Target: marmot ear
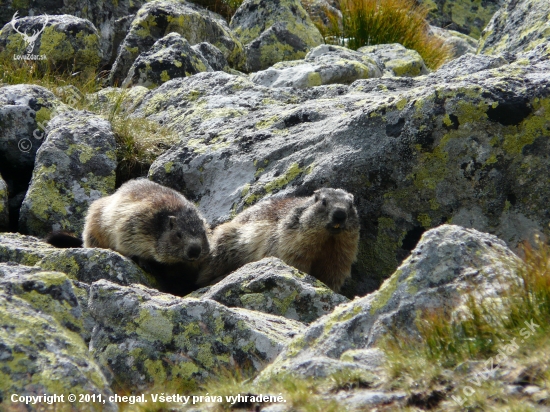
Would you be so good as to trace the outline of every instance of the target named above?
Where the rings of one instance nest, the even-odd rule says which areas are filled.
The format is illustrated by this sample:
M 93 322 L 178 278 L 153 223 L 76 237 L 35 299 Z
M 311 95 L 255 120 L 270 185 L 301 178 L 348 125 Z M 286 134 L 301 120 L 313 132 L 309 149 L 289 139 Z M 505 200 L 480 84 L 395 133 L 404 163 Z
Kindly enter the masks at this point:
M 169 216 L 169 225 L 171 231 L 175 226 L 176 224 L 176 216 Z
M 318 190 L 314 191 L 315 198 L 314 196 L 314 198 L 315 202 L 319 201 L 320 197 L 320 190 Z

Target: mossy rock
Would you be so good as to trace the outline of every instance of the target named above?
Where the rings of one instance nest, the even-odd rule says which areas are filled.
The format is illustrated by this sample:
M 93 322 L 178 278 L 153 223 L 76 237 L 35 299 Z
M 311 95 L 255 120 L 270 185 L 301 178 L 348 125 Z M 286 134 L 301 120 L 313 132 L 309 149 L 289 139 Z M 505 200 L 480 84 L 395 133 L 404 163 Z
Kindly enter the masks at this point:
M 155 280 L 144 272 L 131 260 L 115 252 L 105 249 L 88 249 L 84 248 L 66 249 L 58 249 L 53 247 L 37 238 L 13 233 L 2 233 L 0 237 L 0 262 L 14 262 L 22 265 L 36 267 L 46 271 L 55 271 L 64 273 L 72 280 L 89 283 L 102 279 L 107 279 L 124 285 L 138 283 L 154 287 L 156 286 Z
M 15 24 L 18 31 L 25 33 L 40 33 L 34 44 L 28 42 L 14 28 L 11 23 L 6 24 L 0 32 L 0 54 L 10 58 L 14 55 L 38 55 L 39 66 L 44 70 L 61 71 L 96 71 L 103 57 L 98 31 L 90 21 L 69 15 L 60 15 L 56 16 L 44 16 L 26 17 L 16 20 Z
M 337 306 L 348 301 L 345 297 L 334 292 L 320 281 L 289 266 L 277 258 L 266 258 L 256 262 L 247 264 L 207 290 L 201 293 L 196 292 L 190 296 L 215 300 L 228 307 L 240 307 L 284 317 L 309 324 L 318 318 L 330 312 Z
M 230 26 L 235 34 L 246 47 L 247 62 L 245 71 L 252 72 L 265 69 L 280 61 L 302 59 L 310 49 L 324 43 L 322 36 L 303 7 L 299 0 L 280 0 L 276 1 L 256 0 L 245 0 L 231 19 Z
M 400 44 L 394 44 L 367 46 L 361 47 L 358 51 L 362 53 L 372 54 L 384 64 L 385 68 L 385 73 L 391 75 L 401 77 L 413 77 L 429 73 L 422 58 L 417 51 L 406 48 Z
M 209 71 L 213 71 L 207 60 L 190 46 L 186 39 L 177 33 L 171 33 L 154 43 L 150 50 L 139 55 L 132 65 L 126 78 L 122 84 L 122 87 L 127 87 L 131 85 L 138 85 L 150 88 L 154 88 L 171 79 L 185 77 L 201 72 Z
M 126 77 L 132 64 L 140 54 L 149 50 L 157 40 L 173 32 L 179 34 L 187 40 L 192 46 L 202 42 L 208 42 L 217 47 L 223 54 L 231 66 L 238 69 L 243 67 L 245 60 L 244 49 L 241 43 L 231 31 L 222 17 L 199 6 L 192 3 L 185 3 L 173 0 L 156 0 L 147 3 L 140 9 L 132 23 L 129 32 L 120 47 L 118 55 L 111 72 L 109 79 L 111 84 L 121 84 Z
M 277 63 L 267 70 L 260 71 L 251 75 L 251 80 L 257 84 L 269 87 L 287 87 L 306 88 L 329 84 L 351 84 L 354 80 L 381 77 L 384 67 L 379 58 L 373 54 L 356 52 L 343 47 L 328 45 L 321 45 L 311 50 L 303 60 L 285 61 Z
M 92 113 L 74 111 L 58 115 L 50 121 L 48 134 L 45 141 L 37 155 L 31 183 L 20 211 L 19 228 L 21 232 L 45 237 L 49 232 L 62 230 L 74 233 L 79 237 L 83 228 L 85 215 L 90 204 L 95 200 L 113 193 L 115 188 L 116 154 L 115 136 L 108 121 Z
M 473 37 L 478 40 L 482 31 L 489 22 L 494 13 L 498 11 L 502 2 L 498 0 L 421 0 L 419 3 L 428 8 L 429 12 L 428 17 L 430 24 L 459 32 Z
M 237 308 L 228 308 L 210 299 L 178 298 L 136 285 L 124 287 L 105 281 L 100 281 L 93 284 L 90 291 L 90 310 L 97 322 L 90 345 L 94 359 L 113 374 L 115 379 L 126 387 L 142 391 L 156 386 L 169 390 L 196 389 L 198 383 L 226 368 L 238 368 L 242 370 L 259 371 L 275 358 L 293 336 L 305 327 L 302 323 L 268 314 Z
M 419 336 L 415 321 L 417 315 L 426 311 L 435 310 L 448 316 L 464 308 L 471 296 L 479 300 L 496 298 L 509 288 L 513 278 L 517 281 L 516 269 L 523 263 L 501 240 L 491 235 L 453 225 L 444 225 L 426 232 L 412 253 L 378 291 L 337 307 L 333 312 L 319 319 L 293 340 L 275 361 L 262 372 L 259 379 L 266 380 L 279 374 L 291 372 L 299 376 L 327 375 L 330 370 L 339 369 L 355 364 L 375 369 L 383 362 L 368 349 L 376 347 L 388 333 L 398 333 L 402 336 Z M 479 294 L 469 295 L 472 285 L 476 285 Z
M 494 15 L 482 34 L 477 53 L 493 55 L 508 53 L 514 54 L 536 52 L 533 57 L 537 60 L 546 60 L 550 58 L 550 9 L 550 3 L 544 0 L 506 0 Z
M 108 401 L 108 396 L 113 395 L 106 377 L 91 356 L 85 342 L 87 323 L 85 309 L 81 307 L 82 301 L 77 296 L 83 293 L 64 274 L 56 272 L 42 272 L 19 266 L 0 264 L 0 351 L 2 361 L 0 365 L 0 395 L 8 408 L 20 405 L 11 402 L 11 394 L 25 395 L 62 394 L 66 396 L 71 393 L 77 396 L 88 394 L 102 395 L 107 401 L 102 407 L 109 412 L 117 410 L 116 405 Z

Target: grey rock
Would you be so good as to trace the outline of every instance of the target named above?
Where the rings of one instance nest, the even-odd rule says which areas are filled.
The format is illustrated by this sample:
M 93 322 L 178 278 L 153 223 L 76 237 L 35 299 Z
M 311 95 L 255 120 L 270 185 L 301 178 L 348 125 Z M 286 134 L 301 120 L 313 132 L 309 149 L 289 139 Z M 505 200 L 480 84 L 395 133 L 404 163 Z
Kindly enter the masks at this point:
M 90 283 L 102 279 L 108 279 L 113 282 L 125 285 L 135 283 L 139 283 L 149 286 L 156 286 L 155 280 L 146 274 L 131 260 L 115 252 L 105 249 L 57 249 L 34 237 L 8 233 L 0 234 L 0 262 L 14 262 L 23 265 L 37 267 L 44 271 L 55 271 L 64 273 L 71 279 L 86 283 Z
M 301 4 L 299 0 L 282 0 L 276 1 L 254 0 L 245 0 L 232 17 L 230 27 L 245 46 L 247 58 L 246 71 L 251 72 L 265 69 L 280 61 L 296 60 L 304 57 L 309 49 L 324 43 L 322 36 Z
M 231 274 L 205 292 L 201 294 L 195 292 L 195 296 L 204 299 L 212 299 L 228 307 L 241 307 L 247 309 L 276 315 L 306 323 L 310 323 L 331 311 L 340 304 L 349 301 L 345 297 L 334 292 L 312 276 L 300 272 L 276 258 L 265 258 L 259 261 L 247 264 Z
M 53 231 L 63 230 L 71 232 L 79 236 L 82 231 L 86 211 L 93 201 L 114 192 L 115 187 L 116 153 L 115 136 L 108 121 L 90 112 L 66 112 L 55 117 L 49 122 L 46 139 L 38 151 L 30 187 L 26 195 L 20 212 L 19 223 L 21 232 L 35 235 L 44 236 Z
M 46 70 L 54 69 L 62 72 L 67 71 L 94 70 L 98 69 L 103 58 L 98 30 L 89 20 L 83 19 L 70 15 L 58 15 L 56 16 L 42 16 L 26 17 L 18 19 L 12 23 L 7 23 L 0 32 L 0 55 L 11 58 L 15 55 L 24 55 L 31 54 L 44 56 L 48 64 L 41 65 L 38 59 L 39 66 Z M 29 36 L 36 32 L 38 36 L 34 43 L 28 41 L 18 32 L 25 33 Z
M 540 58 L 547 60 L 550 56 L 550 22 L 548 18 L 550 11 L 550 2 L 538 0 L 506 0 L 494 15 L 483 31 L 479 44 L 478 53 L 491 55 L 507 53 L 517 54 L 531 51 L 538 46 L 545 45 L 544 48 L 539 48 Z
M 32 170 L 36 153 L 43 141 L 45 128 L 53 112 L 62 110 L 64 106 L 52 92 L 41 86 L 21 84 L 23 85 L 12 85 L 0 87 L 0 124 L 2 124 L 2 132 L 0 136 L 0 168 L 3 173 L 3 177 L 9 182 L 9 177 L 13 177 L 18 173 L 30 174 Z
M 387 279 L 378 291 L 340 306 L 332 313 L 317 320 L 302 334 L 296 337 L 271 365 L 262 372 L 259 379 L 264 379 L 287 370 L 297 374 L 308 374 L 308 370 L 303 367 L 308 362 L 310 369 L 319 365 L 323 371 L 327 362 L 349 362 L 361 356 L 348 351 L 375 347 L 384 335 L 393 330 L 412 337 L 419 336 L 414 322 L 418 313 L 435 310 L 441 313 L 457 314 L 466 312 L 466 292 L 472 292 L 479 300 L 496 298 L 509 287 L 508 283 L 515 275 L 515 270 L 522 261 L 508 249 L 503 241 L 491 235 L 453 225 L 443 225 L 425 233 L 416 248 L 391 277 Z M 371 354 L 374 359 L 376 369 L 376 356 Z
M 488 23 L 495 12 L 499 10 L 502 0 L 486 0 L 482 2 L 473 2 L 469 0 L 421 0 L 420 3 L 428 8 L 429 12 L 428 16 L 428 20 L 432 25 L 466 34 L 475 38 L 479 38 L 482 31 Z
M 259 371 L 275 358 L 294 335 L 300 332 L 305 326 L 301 323 L 275 316 L 239 308 L 228 308 L 212 300 L 183 299 L 157 292 L 138 285 L 124 287 L 102 280 L 93 284 L 90 291 L 90 310 L 97 323 L 90 344 L 91 353 L 111 379 L 124 382 L 137 390 L 144 390 L 171 380 L 188 381 L 199 381 L 211 376 L 221 368 L 247 367 Z
M 231 68 L 230 68 L 226 58 L 220 50 L 215 46 L 207 42 L 202 42 L 193 46 L 192 45 L 192 49 L 203 57 L 214 71 L 223 71 L 230 72 Z
M 45 13 L 52 15 L 60 15 L 67 14 L 91 21 L 98 30 L 100 37 L 100 43 L 104 60 L 102 64 L 111 64 L 114 60 L 119 44 L 126 35 L 127 29 L 127 21 L 147 1 L 143 0 L 107 0 L 99 3 L 86 0 L 69 0 L 53 2 L 49 0 L 34 0 L 30 2 L 17 2 L 13 1 L 6 3 L 0 11 L 0 24 L 4 24 L 11 20 L 14 13 L 18 11 L 20 16 L 36 16 Z M 120 37 L 122 32 L 122 40 Z
M 365 46 L 358 49 L 358 52 L 372 54 L 378 58 L 385 65 L 385 74 L 391 76 L 400 76 L 413 77 L 429 73 L 422 58 L 417 51 L 406 48 L 400 44 L 394 43 L 396 44 L 389 44 L 369 46 Z
M 177 33 L 171 33 L 156 41 L 152 47 L 147 51 L 139 55 L 134 62 L 131 67 L 126 78 L 122 84 L 122 87 L 127 87 L 133 85 L 138 85 L 153 88 L 171 79 L 189 76 L 201 72 L 213 70 L 202 54 L 198 52 L 190 46 L 186 39 Z
M 151 179 L 180 191 L 193 200 L 210 223 L 219 224 L 245 208 L 269 196 L 308 195 L 320 187 L 340 187 L 353 194 L 361 221 L 361 237 L 357 262 L 352 271 L 353 280 L 340 292 L 347 296 L 362 295 L 377 288 L 380 281 L 390 275 L 414 247 L 422 232 L 443 222 L 452 222 L 497 235 L 513 249 L 536 233 L 550 235 L 549 218 L 543 211 L 547 209 L 548 187 L 540 177 L 550 173 L 546 157 L 550 150 L 548 143 L 550 62 L 506 64 L 502 58 L 465 55 L 432 74 L 413 78 L 385 78 L 356 80 L 351 86 L 331 85 L 300 89 L 261 87 L 246 79 L 220 72 L 198 74 L 190 78 L 173 80 L 148 93 L 135 108 L 134 115 L 157 121 L 177 132 L 181 141 L 159 157 L 149 170 Z
M 378 60 L 375 56 L 352 51 L 343 47 L 327 45 L 321 45 L 310 51 L 303 60 L 284 62 L 278 63 L 266 70 L 260 71 L 251 75 L 251 80 L 257 84 L 268 87 L 291 87 L 304 88 L 328 84 L 349 84 L 358 79 L 381 77 L 384 66 Z
M 509 62 L 503 57 L 499 55 L 495 56 L 465 54 L 441 66 L 440 70 L 430 74 L 430 77 L 439 81 L 452 80 L 453 78 L 466 76 L 486 70 L 496 69 L 509 64 Z
M 430 26 L 429 29 L 430 34 L 440 38 L 444 41 L 444 45 L 451 47 L 451 58 L 456 58 L 468 53 L 475 54 L 478 46 L 478 41 L 474 38 L 465 34 L 453 30 L 449 30 L 434 26 Z
M 0 175 L 0 232 L 7 231 L 9 227 L 9 217 L 8 196 L 8 188 L 6 183 Z
M 11 219 L 11 230 L 17 230 L 17 218 L 21 204 L 27 190 L 32 174 L 36 152 L 43 142 L 47 123 L 55 112 L 65 110 L 66 106 L 51 92 L 43 87 L 32 85 L 12 85 L 0 87 L 0 172 L 7 185 L 9 214 Z
M 26 301 L 39 310 L 56 318 L 62 326 L 78 334 L 87 344 L 90 340 L 91 332 L 95 323 L 88 310 L 87 306 L 89 285 L 70 279 L 63 273 L 43 270 L 39 267 L 24 266 L 11 262 L 0 263 L 0 288 L 9 296 L 16 296 Z
M 19 266 L 0 265 L 0 374 L 2 381 L 0 394 L 8 411 L 22 405 L 11 403 L 11 394 L 25 395 L 62 394 L 89 394 L 101 395 L 107 400 L 103 406 L 106 411 L 118 411 L 117 405 L 107 399 L 113 394 L 103 373 L 91 356 L 83 338 L 90 332 L 85 330 L 84 312 L 80 305 L 77 288 L 64 274 L 55 272 L 35 272 L 23 269 Z
M 186 39 L 192 46 L 202 42 L 209 42 L 220 49 L 231 66 L 237 68 L 244 66 L 245 60 L 244 47 L 231 31 L 222 17 L 188 1 L 184 3 L 174 0 L 156 0 L 147 3 L 140 9 L 132 23 L 128 33 L 120 47 L 117 57 L 110 74 L 109 81 L 111 85 L 122 83 L 136 58 L 142 53 L 148 51 L 156 41 L 172 32 L 178 33 Z

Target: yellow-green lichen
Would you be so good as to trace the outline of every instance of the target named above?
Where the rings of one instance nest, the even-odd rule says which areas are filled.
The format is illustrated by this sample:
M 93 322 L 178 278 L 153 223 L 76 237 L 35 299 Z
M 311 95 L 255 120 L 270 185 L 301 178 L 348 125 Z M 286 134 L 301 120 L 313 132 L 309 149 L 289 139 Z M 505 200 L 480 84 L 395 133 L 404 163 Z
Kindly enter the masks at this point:
M 304 170 L 299 167 L 298 163 L 293 163 L 282 176 L 279 177 L 265 185 L 265 191 L 270 194 L 273 190 L 282 188 L 285 186 L 301 174 Z
M 399 277 L 402 272 L 398 270 L 388 279 L 383 283 L 381 287 L 376 293 L 375 298 L 371 302 L 370 314 L 374 314 L 384 308 L 390 299 L 393 295 L 397 288 L 399 283 Z
M 273 298 L 273 302 L 276 307 L 281 315 L 284 316 L 287 312 L 292 303 L 294 302 L 296 297 L 299 293 L 297 291 L 293 291 L 290 295 L 283 299 L 279 299 L 275 297 Z
M 150 310 L 146 308 L 141 310 L 139 315 L 139 319 L 136 320 L 137 325 L 136 332 L 144 339 L 151 341 L 160 341 L 165 344 L 170 342 L 172 339 L 172 333 L 173 325 L 169 318 L 168 320 L 163 313 L 155 310 Z

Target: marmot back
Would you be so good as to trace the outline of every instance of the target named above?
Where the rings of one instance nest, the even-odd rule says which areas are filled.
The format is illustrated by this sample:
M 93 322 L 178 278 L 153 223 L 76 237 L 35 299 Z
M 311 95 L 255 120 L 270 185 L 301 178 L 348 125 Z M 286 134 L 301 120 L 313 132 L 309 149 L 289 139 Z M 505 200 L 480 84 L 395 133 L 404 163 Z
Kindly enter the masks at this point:
M 206 223 L 195 206 L 182 195 L 171 189 L 145 179 L 137 179 L 125 183 L 112 195 L 94 201 L 88 211 L 83 232 L 84 247 L 108 248 L 130 257 L 166 264 L 173 264 L 199 261 L 209 253 L 209 246 Z
M 267 256 L 274 256 L 322 281 L 335 291 L 339 290 L 345 280 L 350 276 L 352 263 L 356 260 L 359 237 L 359 221 L 356 209 L 353 204 L 353 196 L 342 189 L 323 188 L 316 191 L 313 196 L 304 198 L 271 199 L 263 201 L 241 213 L 233 220 L 217 227 L 214 231 L 212 239 L 212 252 L 207 265 L 201 270 L 198 281 L 201 286 L 220 279 L 244 264 L 262 259 Z

